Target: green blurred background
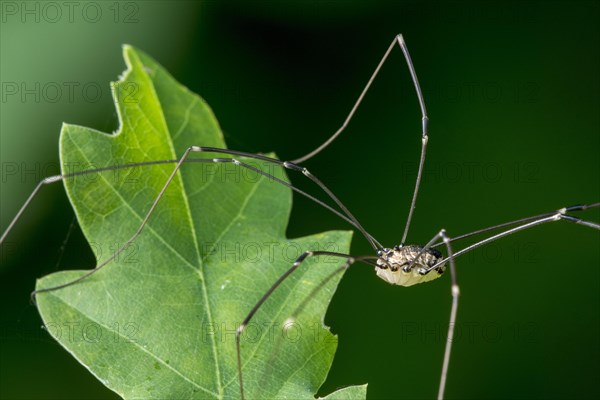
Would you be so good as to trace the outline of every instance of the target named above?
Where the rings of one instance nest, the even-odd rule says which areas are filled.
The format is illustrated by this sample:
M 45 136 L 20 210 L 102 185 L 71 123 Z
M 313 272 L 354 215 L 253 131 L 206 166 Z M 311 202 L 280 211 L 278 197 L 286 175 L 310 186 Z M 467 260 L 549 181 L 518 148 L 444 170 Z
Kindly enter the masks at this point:
M 71 17 L 61 2 L 61 16 L 44 2 L 2 2 L 1 31 L 1 226 L 3 230 L 40 178 L 58 170 L 58 132 L 63 121 L 113 132 L 117 123 L 108 85 L 124 70 L 120 45 L 127 42 L 146 51 L 169 70 L 175 78 L 205 98 L 215 111 L 231 148 L 255 152 L 275 151 L 283 159 L 295 159 L 316 147 L 341 124 L 394 35 L 403 32 L 424 91 L 431 122 L 427 167 L 409 242 L 424 243 L 443 226 L 452 235 L 573 204 L 600 200 L 600 8 L 598 2 L 367 2 L 185 2 L 181 1 L 77 2 Z M 600 363 L 600 237 L 599 232 L 562 222 L 521 233 L 459 259 L 458 269 L 462 292 L 457 339 L 453 352 L 447 392 L 448 398 L 598 398 Z M 356 266 L 345 275 L 325 320 L 340 337 L 337 356 L 321 395 L 346 385 L 369 382 L 369 398 L 432 398 L 436 394 L 450 300 L 449 278 L 410 288 L 393 287 L 376 278 L 370 268 Z M 91 267 L 95 261 L 76 227 L 63 251 L 61 247 L 74 217 L 61 187 L 47 188 L 26 214 L 1 250 L 0 397 L 5 399 L 110 398 L 116 397 L 47 336 L 29 296 L 36 278 L 60 269 Z M 420 144 L 420 112 L 405 63 L 397 48 L 346 132 L 332 146 L 305 165 L 330 186 L 380 242 L 392 246 L 400 240 L 413 185 Z M 342 221 L 304 199 L 296 199 L 287 235 L 294 237 L 330 229 L 348 229 Z M 369 255 L 369 246 L 356 234 L 352 251 Z M 596 209 L 581 215 L 598 222 L 600 215 Z M 77 85 L 71 98 L 66 88 L 70 81 Z M 22 83 L 38 94 L 22 94 Z M 58 86 L 64 90 L 57 101 L 53 89 Z M 304 188 L 302 177 L 291 178 Z

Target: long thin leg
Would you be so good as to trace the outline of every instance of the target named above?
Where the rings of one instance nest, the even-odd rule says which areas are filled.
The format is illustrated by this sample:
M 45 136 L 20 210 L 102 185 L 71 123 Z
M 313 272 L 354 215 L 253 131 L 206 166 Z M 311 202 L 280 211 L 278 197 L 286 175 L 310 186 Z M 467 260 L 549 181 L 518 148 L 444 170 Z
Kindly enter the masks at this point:
M 213 162 L 229 162 L 256 172 L 289 188 L 306 197 L 335 214 L 361 231 L 367 240 L 368 241 L 375 246 L 383 247 L 376 239 L 362 228 L 354 218 L 354 220 L 350 219 L 355 217 L 345 208 L 341 202 L 339 203 L 342 209 L 348 213 L 351 217 L 344 215 L 327 204 L 311 195 L 294 186 L 293 185 L 259 169 L 233 158 L 219 158 L 217 159 L 212 159 Z M 305 174 L 312 180 L 318 183 L 326 193 L 330 195 L 333 199 L 337 199 L 330 190 L 304 168 Z M 289 168 L 290 163 L 284 163 Z
M 580 205 L 561 209 L 548 216 L 544 216 L 532 221 L 507 230 L 482 240 L 456 252 L 454 258 L 473 250 L 474 249 L 501 238 L 532 227 L 546 223 L 563 220 L 595 229 L 600 230 L 600 224 L 566 214 L 567 210 L 583 210 L 587 208 L 592 208 L 589 206 L 582 206 Z M 446 262 L 448 258 L 445 259 L 426 269 L 430 271 Z M 597 203 L 590 206 L 596 207 Z
M 422 116 L 422 145 L 418 171 L 410 207 L 404 231 L 401 240 L 401 244 L 405 244 L 415 207 L 423 171 L 428 141 L 428 131 L 429 121 L 423 95 L 416 73 L 412 60 L 402 34 L 396 35 L 355 103 L 350 112 L 338 130 L 322 144 L 317 148 L 309 153 L 291 162 L 295 164 L 299 164 L 311 158 L 323 150 L 339 136 L 347 126 L 380 70 L 394 47 L 397 43 L 401 49 L 409 69 L 418 99 Z
M 346 263 L 331 273 L 321 281 L 318 285 L 313 288 L 309 294 L 292 313 L 288 319 L 289 320 L 296 320 L 302 311 L 310 301 L 315 297 L 318 292 L 324 288 L 326 284 L 338 274 L 343 272 L 348 269 L 351 265 L 357 262 L 361 262 L 373 267 L 378 267 L 375 261 L 379 258 L 378 257 L 370 256 L 353 256 L 355 257 L 348 258 Z
M 0 238 L 0 243 L 1 245 L 23 213 L 38 193 L 42 186 L 78 176 L 107 171 L 112 171 L 143 166 L 174 163 L 177 163 L 178 160 L 161 160 L 159 161 L 152 161 L 135 163 L 111 166 L 111 167 L 100 168 L 81 171 L 60 175 L 49 176 L 40 181 L 21 207 L 18 212 Z
M 532 221 L 543 218 L 549 216 L 554 215 L 562 210 L 563 213 L 566 213 L 574 211 L 584 211 L 589 209 L 596 208 L 600 207 L 600 202 L 596 203 L 588 204 L 580 204 L 562 208 L 562 209 L 529 217 L 523 218 L 500 224 L 488 227 L 471 232 L 461 235 L 452 237 L 451 240 L 453 242 L 483 233 L 518 224 Z M 435 247 L 444 243 L 440 242 L 431 246 Z
M 339 253 L 327 251 L 306 251 L 297 258 L 289 269 L 277 279 L 277 281 L 270 287 L 249 312 L 237 329 L 235 338 L 236 344 L 238 371 L 241 400 L 245 400 L 242 370 L 240 338 L 244 330 L 258 310 L 278 287 L 285 280 L 309 257 L 314 256 L 325 255 L 334 256 L 346 259 L 346 264 L 342 268 L 346 269 L 355 262 L 355 258 L 348 254 Z M 321 287 L 334 276 L 342 270 L 338 269 L 332 273 L 317 287 Z
M 455 255 L 452 250 L 451 241 L 443 228 L 439 233 L 434 236 L 415 256 L 412 261 L 408 264 L 408 269 L 411 269 L 425 251 L 431 248 L 437 240 L 441 239 L 446 246 L 448 257 L 441 262 L 439 262 L 435 265 L 442 265 L 449 260 L 451 276 L 451 287 L 452 303 L 450 315 L 444 355 L 437 399 L 442 400 L 444 397 L 445 388 L 453 341 L 460 293 L 455 265 Z M 434 273 L 431 268 L 424 270 L 423 274 Z
M 46 177 L 38 183 L 27 199 L 21 207 L 0 238 L 0 244 L 2 244 L 30 204 L 40 191 L 43 186 L 80 176 L 109 171 L 154 165 L 165 164 L 175 164 L 180 160 L 162 160 L 116 165 L 108 167 L 86 170 L 65 174 Z M 330 211 L 360 230 L 360 228 L 349 218 L 322 201 L 292 185 L 270 174 L 255 168 L 245 163 L 243 167 L 250 169 L 268 178 L 288 187 Z M 215 162 L 214 159 L 196 159 L 188 158 L 183 162 L 188 163 L 198 162 L 209 163 Z M 375 243 L 377 246 L 382 247 L 380 243 L 371 235 L 365 231 L 367 240 L 371 243 Z
M 455 263 L 455 258 L 451 246 L 450 240 L 443 228 L 439 234 L 446 246 L 450 266 L 451 278 L 451 287 L 452 303 L 446 341 L 443 361 L 437 400 L 442 400 L 444 396 L 451 353 L 454 336 L 454 331 L 456 323 L 457 314 L 460 291 L 458 284 Z
M 403 51 L 403 52 L 416 88 L 424 118 L 423 121 L 423 131 L 427 132 L 427 120 L 423 98 L 409 54 L 401 34 L 395 35 L 395 37 L 382 58 L 347 116 L 340 127 L 334 133 L 334 134 L 318 147 L 306 155 L 291 161 L 296 164 L 299 164 L 315 156 L 332 143 L 345 129 L 355 113 L 389 55 L 397 42 Z
M 422 114 L 422 145 L 418 171 L 410 207 L 403 235 L 401 241 L 402 246 L 405 243 L 408 233 L 416 203 L 421 180 L 426 155 L 426 151 L 428 140 L 428 129 L 429 121 L 421 88 L 407 47 L 402 36 L 398 34 L 397 39 L 405 57 L 413 82 L 416 91 Z

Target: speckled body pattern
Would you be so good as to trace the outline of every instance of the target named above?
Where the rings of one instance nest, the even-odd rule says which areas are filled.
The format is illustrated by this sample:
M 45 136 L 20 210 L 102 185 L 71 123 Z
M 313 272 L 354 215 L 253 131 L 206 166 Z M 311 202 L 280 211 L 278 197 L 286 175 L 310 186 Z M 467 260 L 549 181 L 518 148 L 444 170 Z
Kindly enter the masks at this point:
M 408 271 L 408 266 L 422 250 L 422 247 L 414 245 L 409 245 L 401 247 L 397 246 L 392 249 L 385 249 L 377 261 L 376 274 L 381 278 L 391 284 L 403 286 L 410 286 L 419 283 L 427 282 L 440 277 L 445 270 L 445 263 L 425 274 L 423 272 L 434 265 L 442 259 L 442 255 L 438 250 L 432 249 L 426 249 Z

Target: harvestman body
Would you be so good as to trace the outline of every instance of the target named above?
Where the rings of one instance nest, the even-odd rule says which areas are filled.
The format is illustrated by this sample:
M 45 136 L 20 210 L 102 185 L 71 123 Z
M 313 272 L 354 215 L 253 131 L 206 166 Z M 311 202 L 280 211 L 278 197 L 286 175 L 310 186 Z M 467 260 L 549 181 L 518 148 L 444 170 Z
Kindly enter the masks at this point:
M 599 207 L 600 203 L 567 207 L 551 212 L 509 222 L 452 238 L 442 229 L 424 246 L 405 245 L 420 185 L 428 140 L 428 118 L 422 93 L 410 56 L 402 35 L 397 35 L 392 42 L 340 128 L 325 142 L 311 153 L 290 162 L 279 160 L 261 155 L 220 148 L 190 146 L 179 160 L 161 160 L 119 165 L 49 177 L 40 182 L 21 208 L 0 239 L 1 244 L 42 186 L 77 176 L 105 171 L 161 164 L 177 164 L 173 170 L 133 236 L 110 257 L 76 280 L 54 287 L 33 291 L 32 296 L 66 287 L 82 281 L 109 263 L 122 252 L 138 237 L 169 185 L 184 162 L 229 163 L 251 170 L 289 188 L 326 208 L 358 229 L 378 255 L 357 257 L 352 255 L 327 251 L 308 251 L 299 256 L 289 269 L 273 284 L 248 313 L 236 332 L 236 341 L 240 396 L 244 400 L 244 383 L 242 371 L 242 358 L 240 344 L 240 336 L 258 310 L 283 281 L 299 268 L 306 259 L 313 256 L 326 255 L 345 259 L 345 263 L 329 275 L 313 289 L 310 295 L 287 320 L 294 320 L 309 300 L 331 279 L 356 262 L 363 262 L 374 267 L 377 275 L 390 284 L 408 286 L 433 280 L 441 276 L 449 264 L 452 284 L 452 303 L 438 395 L 440 399 L 444 397 L 444 393 L 458 306 L 459 290 L 456 277 L 455 262 L 456 257 L 473 249 L 518 231 L 549 222 L 564 220 L 600 230 L 599 224 L 578 218 L 566 213 Z M 371 235 L 364 228 L 336 196 L 318 179 L 300 164 L 316 155 L 325 148 L 345 129 L 388 56 L 397 43 L 401 48 L 414 84 L 422 115 L 422 143 L 419 167 L 407 220 L 400 244 L 392 248 L 385 248 Z M 300 172 L 320 187 L 341 210 L 337 210 L 320 200 L 288 183 L 235 158 L 189 159 L 189 155 L 196 152 L 218 153 L 260 160 L 294 171 Z M 451 242 L 502 228 L 508 228 L 456 252 L 452 251 Z M 434 247 L 444 245 L 447 252 L 446 258 Z

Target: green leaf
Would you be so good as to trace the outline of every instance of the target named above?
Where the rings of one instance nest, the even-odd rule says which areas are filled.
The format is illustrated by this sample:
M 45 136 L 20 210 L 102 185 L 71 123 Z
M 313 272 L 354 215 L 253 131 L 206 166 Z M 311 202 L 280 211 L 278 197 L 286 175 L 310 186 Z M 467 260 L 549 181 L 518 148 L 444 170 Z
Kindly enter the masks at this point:
M 328 232 L 292 240 L 284 237 L 291 206 L 291 191 L 277 182 L 231 164 L 185 163 L 137 239 L 114 260 L 88 278 L 70 287 L 37 295 L 38 306 L 47 329 L 55 339 L 105 385 L 126 399 L 240 398 L 234 332 L 251 308 L 302 252 L 309 249 L 349 252 L 350 232 Z M 226 147 L 214 114 L 203 100 L 175 81 L 163 68 L 142 52 L 126 46 L 123 50 L 128 69 L 112 89 L 120 120 L 119 132 L 110 135 L 81 126 L 63 125 L 60 144 L 63 173 L 140 161 L 178 159 L 190 145 Z M 288 330 L 282 328 L 285 321 L 320 282 L 345 261 L 324 256 L 310 257 L 271 297 L 254 317 L 241 339 L 246 398 L 311 398 L 326 378 L 338 341 L 321 322 L 340 278 L 339 274 L 319 291 Z M 175 165 L 163 164 L 79 176 L 64 182 L 81 227 L 99 263 L 107 259 L 135 233 Z M 38 280 L 36 289 L 60 285 L 81 276 L 85 271 L 61 271 Z M 347 399 L 365 397 L 366 385 L 341 389 L 326 398 Z M 257 167 L 286 180 L 285 174 L 273 165 L 245 160 Z M 195 158 L 227 157 L 221 154 L 192 154 Z

